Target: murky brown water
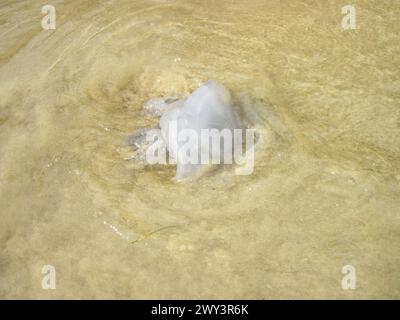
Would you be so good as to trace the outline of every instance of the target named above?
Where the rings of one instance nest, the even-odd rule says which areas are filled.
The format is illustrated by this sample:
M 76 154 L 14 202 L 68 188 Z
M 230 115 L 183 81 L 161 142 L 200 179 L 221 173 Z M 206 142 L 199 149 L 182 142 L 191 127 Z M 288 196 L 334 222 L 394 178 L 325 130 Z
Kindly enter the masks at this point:
M 343 1 L 261 1 L 53 1 L 57 11 L 57 30 L 41 30 L 41 1 L 0 1 L 0 298 L 400 298 L 400 69 L 400 4 L 396 1 L 352 1 L 357 11 L 357 29 L 344 31 L 341 27 Z M 271 133 L 265 147 L 257 153 L 254 175 L 236 176 L 224 171 L 190 184 L 178 184 L 173 181 L 174 167 L 139 168 L 124 159 L 123 137 L 138 128 L 155 122 L 140 112 L 143 102 L 152 97 L 189 93 L 206 79 L 215 79 L 230 88 L 234 94 L 244 93 L 263 103 L 264 129 Z M 55 266 L 57 273 L 57 290 L 43 290 L 41 269 L 46 263 Z M 343 290 L 341 268 L 348 263 L 356 268 L 357 286 L 355 290 Z

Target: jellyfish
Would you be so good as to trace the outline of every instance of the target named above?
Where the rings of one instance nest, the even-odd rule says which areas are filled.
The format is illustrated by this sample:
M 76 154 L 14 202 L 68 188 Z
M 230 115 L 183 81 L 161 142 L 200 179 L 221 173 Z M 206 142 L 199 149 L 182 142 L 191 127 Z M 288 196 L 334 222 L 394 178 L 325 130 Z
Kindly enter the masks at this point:
M 128 144 L 133 146 L 138 150 L 137 157 L 144 160 L 155 145 L 155 140 L 159 149 L 165 148 L 169 156 L 176 165 L 176 174 L 175 178 L 177 181 L 192 180 L 198 178 L 228 158 L 228 162 L 232 163 L 233 151 L 235 147 L 242 148 L 241 139 L 236 141 L 236 131 L 241 129 L 240 119 L 235 111 L 231 94 L 224 86 L 213 80 L 209 80 L 184 99 L 172 98 L 161 98 L 151 99 L 144 104 L 144 110 L 148 113 L 160 118 L 158 128 L 141 129 L 128 138 Z M 216 145 L 211 143 L 216 141 Z

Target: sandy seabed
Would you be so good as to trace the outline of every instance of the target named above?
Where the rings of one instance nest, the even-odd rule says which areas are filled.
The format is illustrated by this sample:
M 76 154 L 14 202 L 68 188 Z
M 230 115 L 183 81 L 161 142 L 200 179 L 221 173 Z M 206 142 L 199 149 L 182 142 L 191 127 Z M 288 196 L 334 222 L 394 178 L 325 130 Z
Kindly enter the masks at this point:
M 358 0 L 351 2 L 357 13 L 357 29 L 344 31 L 341 26 L 343 1 L 296 0 L 196 1 L 139 0 L 135 1 L 51 1 L 57 12 L 57 29 L 44 31 L 41 26 L 43 1 L 2 1 L 0 5 L 0 298 L 210 298 L 242 299 L 295 298 L 400 298 L 400 5 L 398 1 Z M 244 93 L 265 106 L 263 127 L 269 133 L 265 148 L 257 152 L 254 173 L 248 176 L 234 176 L 227 169 L 193 183 L 180 184 L 172 181 L 174 166 L 136 167 L 125 159 L 124 137 L 141 127 L 154 125 L 154 119 L 144 116 L 140 109 L 147 99 L 161 96 L 186 95 L 208 79 L 216 79 L 238 95 Z M 43 265 L 54 265 L 57 275 L 56 290 L 42 290 Z M 342 290 L 342 269 L 345 265 L 354 266 L 357 278 L 355 290 Z

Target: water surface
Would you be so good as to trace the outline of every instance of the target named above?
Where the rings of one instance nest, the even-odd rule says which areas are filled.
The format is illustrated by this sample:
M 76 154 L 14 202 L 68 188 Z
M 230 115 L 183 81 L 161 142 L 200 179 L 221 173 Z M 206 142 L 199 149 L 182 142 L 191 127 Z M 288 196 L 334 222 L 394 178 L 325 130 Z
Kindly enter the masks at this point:
M 57 30 L 42 30 L 41 1 L 2 1 L 0 8 L 0 298 L 399 298 L 400 200 L 400 6 L 397 1 L 352 1 L 357 11 L 357 29 L 344 31 L 341 26 L 343 1 L 296 0 L 196 1 L 52 1 L 57 11 Z M 257 153 L 254 174 L 236 177 L 228 168 L 190 185 L 173 182 L 174 166 L 143 168 L 123 159 L 129 152 L 123 144 L 124 137 L 140 127 L 154 125 L 156 121 L 140 112 L 143 102 L 152 97 L 188 94 L 209 78 L 219 81 L 237 95 L 246 95 L 259 102 L 263 128 L 269 133 L 265 146 Z M 357 269 L 357 290 L 343 290 L 341 268 L 349 263 Z M 57 272 L 57 290 L 42 290 L 42 265 L 54 265 Z

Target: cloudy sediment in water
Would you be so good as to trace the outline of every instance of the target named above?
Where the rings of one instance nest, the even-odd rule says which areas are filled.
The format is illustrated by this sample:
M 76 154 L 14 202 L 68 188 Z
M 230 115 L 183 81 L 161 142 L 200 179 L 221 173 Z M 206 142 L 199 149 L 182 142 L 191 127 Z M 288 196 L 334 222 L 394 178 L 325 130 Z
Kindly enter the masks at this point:
M 400 26 L 400 4 L 396 1 L 352 1 L 356 21 L 345 16 L 352 13 L 346 1 L 251 1 L 52 1 L 56 16 L 55 29 L 42 27 L 44 1 L 1 1 L 0 13 L 0 298 L 7 298 L 309 298 L 400 298 L 399 260 L 400 222 L 400 108 L 399 104 Z M 160 97 L 186 97 L 208 79 L 214 79 L 228 88 L 236 101 L 254 111 L 252 123 L 266 134 L 263 146 L 255 155 L 254 172 L 247 176 L 234 175 L 229 167 L 191 183 L 175 183 L 175 166 L 146 166 L 128 160 L 132 150 L 124 144 L 124 139 L 137 129 L 157 125 L 157 120 L 145 114 L 142 107 L 149 99 Z M 56 272 L 55 287 L 43 280 L 52 271 Z

